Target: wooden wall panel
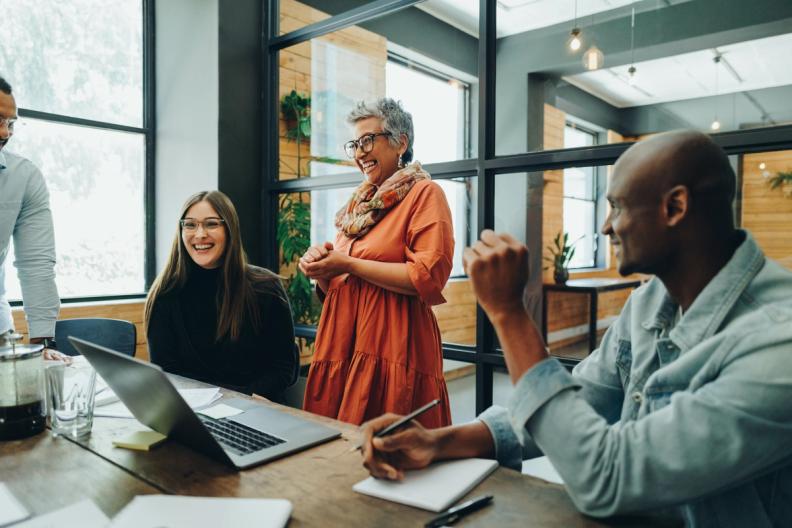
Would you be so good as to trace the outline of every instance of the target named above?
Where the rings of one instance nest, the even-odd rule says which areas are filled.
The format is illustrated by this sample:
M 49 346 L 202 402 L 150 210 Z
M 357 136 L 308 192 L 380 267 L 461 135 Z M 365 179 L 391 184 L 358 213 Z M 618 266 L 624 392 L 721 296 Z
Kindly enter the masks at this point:
M 132 300 L 130 301 L 114 301 L 100 304 L 90 303 L 79 303 L 62 305 L 58 319 L 65 319 L 94 317 L 118 319 L 129 321 L 136 325 L 137 337 L 136 358 L 148 361 L 149 357 L 143 325 L 143 314 L 144 300 Z M 28 330 L 22 308 L 14 308 L 12 312 L 15 327 L 17 331 L 26 335 Z
M 765 174 L 773 175 L 781 171 L 792 171 L 792 150 L 744 155 L 742 159 L 743 184 L 742 189 L 742 226 L 751 232 L 767 256 L 792 269 L 792 207 L 792 197 L 784 196 L 784 189 L 770 189 Z M 765 163 L 765 168 L 760 170 L 760 163 Z
M 447 302 L 441 305 L 434 306 L 433 310 L 438 321 L 438 325 L 444 342 L 460 344 L 475 345 L 476 341 L 476 301 L 470 281 L 466 279 L 453 279 L 448 282 L 442 293 Z

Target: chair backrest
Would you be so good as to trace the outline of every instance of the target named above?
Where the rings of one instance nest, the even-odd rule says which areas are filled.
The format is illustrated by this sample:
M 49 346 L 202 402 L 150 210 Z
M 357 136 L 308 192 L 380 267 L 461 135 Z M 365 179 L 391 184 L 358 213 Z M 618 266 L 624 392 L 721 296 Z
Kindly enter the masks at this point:
M 80 355 L 78 351 L 72 346 L 67 337 L 72 336 L 80 338 L 114 350 L 120 353 L 134 357 L 136 348 L 136 326 L 129 321 L 104 318 L 77 318 L 77 319 L 56 320 L 55 338 L 60 352 L 72 356 Z

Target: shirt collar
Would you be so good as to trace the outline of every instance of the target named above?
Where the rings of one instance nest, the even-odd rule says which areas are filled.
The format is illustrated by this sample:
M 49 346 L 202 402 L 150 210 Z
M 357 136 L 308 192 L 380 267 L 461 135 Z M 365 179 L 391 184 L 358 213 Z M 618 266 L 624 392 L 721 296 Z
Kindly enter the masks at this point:
M 728 262 L 705 287 L 669 334 L 669 338 L 683 351 L 687 350 L 716 333 L 738 299 L 764 265 L 765 256 L 751 235 L 746 231 L 742 231 L 744 239 Z M 644 322 L 642 326 L 647 329 L 658 329 L 667 328 L 673 323 L 675 311 L 678 307 L 677 303 L 670 297 L 666 291 L 663 300 L 651 318 Z
M 5 156 L 1 150 L 0 152 L 0 170 L 6 169 L 6 160 Z

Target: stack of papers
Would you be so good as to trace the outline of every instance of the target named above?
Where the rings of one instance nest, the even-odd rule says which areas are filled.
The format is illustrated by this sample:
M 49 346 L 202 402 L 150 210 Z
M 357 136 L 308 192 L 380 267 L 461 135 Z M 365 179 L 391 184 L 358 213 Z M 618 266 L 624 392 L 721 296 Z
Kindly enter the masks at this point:
M 565 485 L 562 479 L 555 468 L 552 464 L 547 456 L 542 456 L 532 459 L 522 461 L 522 474 L 528 475 L 534 477 L 556 484 Z
M 377 479 L 370 477 L 354 485 L 353 491 L 436 512 L 445 510 L 470 491 L 498 467 L 498 461 L 473 458 L 436 463 L 424 469 L 405 472 L 403 481 L 392 481 Z
M 213 388 L 189 389 L 179 389 L 178 391 L 187 404 L 194 410 L 208 406 L 222 397 L 220 393 L 220 388 Z M 95 416 L 111 417 L 118 418 L 133 418 L 133 415 L 123 403 L 119 401 L 100 406 L 97 402 L 94 413 Z M 103 393 L 108 392 L 112 393 L 111 389 L 107 388 Z
M 21 524 L 15 524 L 13 528 L 129 528 L 152 527 L 185 528 L 216 528 L 224 526 L 232 526 L 242 528 L 285 528 L 291 514 L 292 503 L 284 499 L 211 498 L 157 495 L 137 496 L 111 521 L 91 500 L 87 499 L 69 506 L 34 518 Z M 6 519 L 5 510 L 0 508 L 0 527 Z M 1 501 L 0 506 L 6 506 Z
M 283 528 L 288 521 L 292 510 L 292 505 L 290 501 L 283 499 L 213 498 L 159 495 L 137 496 L 118 514 L 110 525 L 110 528 L 139 528 L 144 526 L 176 528 L 216 528 L 224 526 L 232 526 L 236 528 Z
M 16 498 L 4 483 L 0 481 L 0 526 L 6 526 L 19 521 L 25 519 L 29 516 L 28 512 Z
M 61 509 L 42 515 L 36 517 L 26 522 L 12 526 L 14 528 L 105 528 L 109 522 L 108 518 L 89 498 L 82 501 Z

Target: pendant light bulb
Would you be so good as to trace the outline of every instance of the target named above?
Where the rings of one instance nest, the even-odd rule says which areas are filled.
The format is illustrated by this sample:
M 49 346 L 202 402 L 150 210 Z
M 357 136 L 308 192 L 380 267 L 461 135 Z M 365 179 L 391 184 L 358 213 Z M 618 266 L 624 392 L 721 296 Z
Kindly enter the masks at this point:
M 604 56 L 601 50 L 600 50 L 593 44 L 583 55 L 582 61 L 585 68 L 590 71 L 596 70 L 602 67 L 604 63 Z
M 580 37 L 581 31 L 579 28 L 575 27 L 570 33 L 570 37 L 567 44 L 569 49 L 574 52 L 578 51 L 581 48 L 582 42 Z
M 713 120 L 713 121 L 710 126 L 711 130 L 716 131 L 717 131 L 721 128 L 721 124 L 717 117 Z

